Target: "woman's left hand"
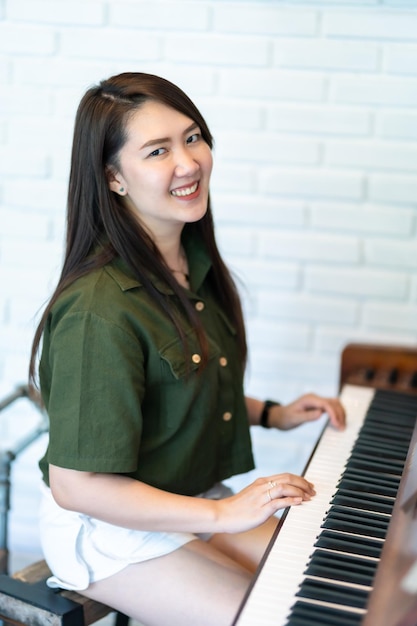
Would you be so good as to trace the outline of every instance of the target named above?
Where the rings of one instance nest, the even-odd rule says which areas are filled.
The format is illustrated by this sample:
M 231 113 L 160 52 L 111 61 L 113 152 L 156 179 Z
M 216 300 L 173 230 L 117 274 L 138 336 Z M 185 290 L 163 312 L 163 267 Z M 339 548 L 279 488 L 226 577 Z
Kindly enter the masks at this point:
M 327 413 L 330 423 L 339 430 L 343 430 L 345 426 L 345 412 L 343 406 L 337 398 L 325 398 L 312 393 L 308 393 L 287 405 L 281 405 L 272 407 L 269 412 L 269 422 L 270 426 L 283 430 L 288 430 L 298 426 L 304 423 L 316 420 L 325 413 Z

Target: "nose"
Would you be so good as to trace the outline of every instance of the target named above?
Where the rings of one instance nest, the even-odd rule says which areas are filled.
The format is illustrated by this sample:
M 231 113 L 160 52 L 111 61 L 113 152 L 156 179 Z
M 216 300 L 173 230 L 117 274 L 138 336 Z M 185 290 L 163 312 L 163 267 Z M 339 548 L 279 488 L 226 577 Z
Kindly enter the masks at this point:
M 176 153 L 175 170 L 175 175 L 178 177 L 188 177 L 194 175 L 200 168 L 199 164 L 194 155 L 190 154 L 190 153 L 185 147 Z

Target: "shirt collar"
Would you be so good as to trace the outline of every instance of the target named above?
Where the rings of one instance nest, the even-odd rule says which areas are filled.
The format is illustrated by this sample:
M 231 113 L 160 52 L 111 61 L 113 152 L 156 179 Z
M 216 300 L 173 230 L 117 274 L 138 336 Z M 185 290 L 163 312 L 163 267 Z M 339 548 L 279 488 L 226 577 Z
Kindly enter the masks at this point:
M 195 233 L 191 236 L 187 237 L 185 232 L 183 239 L 183 244 L 187 255 L 192 291 L 198 292 L 204 281 L 212 265 L 207 251 L 201 239 L 195 237 Z M 104 267 L 107 272 L 119 286 L 122 291 L 126 291 L 142 286 L 142 284 L 132 273 L 130 269 L 121 257 L 117 257 Z M 153 277 L 152 281 L 155 287 L 162 293 L 172 295 L 173 290 L 157 277 Z

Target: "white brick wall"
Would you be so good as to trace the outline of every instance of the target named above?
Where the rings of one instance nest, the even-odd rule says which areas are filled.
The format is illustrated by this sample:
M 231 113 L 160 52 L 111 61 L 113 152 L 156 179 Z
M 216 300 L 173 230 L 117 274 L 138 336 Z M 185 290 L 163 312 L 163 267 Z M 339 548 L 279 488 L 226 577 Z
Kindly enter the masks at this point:
M 193 0 L 0 0 L 0 393 L 4 395 L 26 378 L 28 353 L 37 313 L 53 287 L 61 262 L 66 189 L 73 118 L 80 97 L 89 85 L 116 72 L 136 70 L 157 73 L 177 82 L 195 100 L 205 115 L 216 139 L 212 193 L 219 240 L 226 259 L 244 283 L 242 289 L 249 332 L 250 354 L 247 389 L 254 394 L 287 400 L 312 387 L 323 393 L 336 392 L 341 349 L 351 340 L 414 344 L 417 339 L 417 176 L 417 0 L 288 0 Z M 290 434 L 254 432 L 260 472 L 302 467 L 314 429 L 306 428 Z M 37 479 L 36 461 L 38 448 L 15 465 L 17 479 L 12 541 L 17 547 L 36 547 L 33 524 L 23 503 L 32 493 Z M 285 436 L 286 447 L 272 447 Z

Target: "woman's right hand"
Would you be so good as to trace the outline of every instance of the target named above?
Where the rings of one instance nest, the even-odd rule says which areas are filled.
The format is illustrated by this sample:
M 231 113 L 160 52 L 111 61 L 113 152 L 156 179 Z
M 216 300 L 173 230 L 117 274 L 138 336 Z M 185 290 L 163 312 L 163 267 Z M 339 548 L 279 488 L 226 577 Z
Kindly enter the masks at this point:
M 257 479 L 251 484 L 236 494 L 227 498 L 215 502 L 218 507 L 218 528 L 216 532 L 234 533 L 247 531 L 263 523 L 280 509 L 300 504 L 309 501 L 316 493 L 313 485 L 304 478 L 290 473 L 283 473 Z

